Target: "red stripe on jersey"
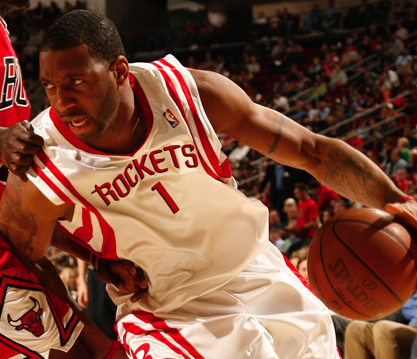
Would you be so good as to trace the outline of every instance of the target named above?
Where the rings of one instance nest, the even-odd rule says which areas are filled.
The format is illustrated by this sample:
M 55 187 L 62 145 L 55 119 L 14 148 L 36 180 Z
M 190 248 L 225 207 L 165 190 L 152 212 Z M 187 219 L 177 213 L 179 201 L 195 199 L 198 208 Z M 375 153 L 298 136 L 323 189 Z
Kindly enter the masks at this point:
M 183 348 L 187 350 L 195 359 L 205 359 L 181 334 L 176 328 L 170 328 L 165 322 L 165 321 L 157 317 L 153 314 L 148 312 L 142 311 L 136 311 L 131 313 L 142 321 L 150 324 L 156 329 L 162 331 L 166 333 Z
M 51 106 L 49 113 L 49 115 L 54 125 L 57 129 L 64 137 L 65 139 L 75 147 L 84 151 L 91 154 L 104 155 L 110 155 L 108 153 L 97 150 L 92 148 L 85 143 L 78 139 L 75 135 L 63 121 L 59 117 L 54 111 Z M 143 110 L 147 124 L 147 135 L 145 140 L 139 148 L 132 154 L 110 154 L 116 156 L 131 156 L 135 154 L 141 148 L 148 138 L 152 128 L 153 124 L 153 114 L 146 96 L 141 86 L 137 80 L 134 76 L 129 74 L 129 79 L 133 87 L 133 90 Z
M 151 336 L 157 340 L 164 344 L 177 354 L 180 355 L 186 359 L 191 359 L 187 354 L 164 337 L 161 332 L 156 330 L 152 331 L 147 331 L 141 328 L 137 325 L 132 323 L 123 323 L 125 331 L 124 339 L 125 340 L 128 333 L 135 335 L 147 335 Z M 142 344 L 134 353 L 135 357 L 140 350 L 144 350 Z M 126 352 L 128 347 L 131 353 L 132 351 L 124 340 L 124 345 Z M 147 359 L 147 356 L 143 357 Z
M 189 91 L 188 87 L 181 73 L 172 65 L 164 59 L 160 59 L 159 61 L 166 66 L 170 68 L 178 80 L 189 105 L 191 111 L 194 118 L 197 129 L 204 149 L 206 153 L 213 168 L 219 176 L 224 178 L 228 178 L 232 176 L 230 165 L 227 158 L 220 166 L 219 164 L 219 159 L 215 153 L 212 147 L 207 135 L 205 131 L 201 120 L 199 116 L 191 95 Z
M 54 175 L 65 187 L 86 209 L 95 214 L 97 218 L 103 235 L 102 254 L 103 258 L 110 259 L 118 259 L 116 249 L 116 243 L 115 234 L 113 229 L 107 222 L 103 217 L 99 211 L 91 204 L 75 189 L 71 183 L 59 169 L 55 165 L 47 156 L 45 152 L 42 149 L 37 155 L 41 161 Z
M 57 187 L 35 162 L 32 162 L 31 166 L 32 168 L 35 172 L 47 185 L 62 201 L 68 204 L 74 204 L 74 202 L 63 192 Z
M 162 66 L 154 62 L 152 62 L 153 65 L 156 66 L 164 78 L 168 88 L 171 97 L 177 106 L 180 111 L 182 116 L 187 124 L 188 128 L 190 127 L 186 116 L 184 108 L 175 87 L 172 81 Z M 204 160 L 197 146 L 196 147 L 198 155 L 205 171 L 213 178 L 224 183 L 224 181 L 211 170 Z M 192 133 L 191 133 L 194 143 L 195 143 L 194 137 Z

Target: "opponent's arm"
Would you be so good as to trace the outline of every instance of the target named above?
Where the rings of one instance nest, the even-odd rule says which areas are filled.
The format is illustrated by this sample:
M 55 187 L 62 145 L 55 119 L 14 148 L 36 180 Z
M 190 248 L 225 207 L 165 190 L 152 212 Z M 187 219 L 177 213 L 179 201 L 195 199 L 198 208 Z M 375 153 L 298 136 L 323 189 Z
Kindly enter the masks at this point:
M 325 137 L 311 132 L 285 116 L 275 111 L 253 103 L 247 95 L 235 84 L 223 76 L 207 71 L 190 70 L 197 84 L 204 108 L 213 126 L 217 132 L 221 132 L 241 141 L 278 162 L 294 167 L 306 170 L 322 183 L 345 197 L 371 207 L 383 209 L 386 204 L 398 202 L 404 195 L 376 165 L 365 156 L 342 141 Z M 417 205 L 415 211 L 417 215 Z

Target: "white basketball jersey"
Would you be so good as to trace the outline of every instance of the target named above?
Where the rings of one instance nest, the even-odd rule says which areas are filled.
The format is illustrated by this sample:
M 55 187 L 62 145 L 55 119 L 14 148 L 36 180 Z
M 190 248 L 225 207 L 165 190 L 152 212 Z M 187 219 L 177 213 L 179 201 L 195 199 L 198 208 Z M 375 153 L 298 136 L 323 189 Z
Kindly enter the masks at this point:
M 268 243 L 268 221 L 267 208 L 259 201 L 249 199 L 236 188 L 227 159 L 221 151 L 221 145 L 205 113 L 193 77 L 173 56 L 169 55 L 153 63 L 137 63 L 130 66 L 133 90 L 145 113 L 148 128 L 147 139 L 135 153 L 128 155 L 107 154 L 93 149 L 78 139 L 51 109 L 45 110 L 32 123 L 36 132 L 45 139 L 45 144 L 28 174 L 31 181 L 55 204 L 70 203 L 76 204 L 72 222 L 62 221 L 64 229 L 107 259 L 129 259 L 146 271 L 149 282 L 149 295 L 147 301 L 138 303 L 139 309 L 156 313 L 172 311 L 200 295 L 208 294 L 228 282 L 265 249 Z M 127 297 L 112 299 L 119 305 Z

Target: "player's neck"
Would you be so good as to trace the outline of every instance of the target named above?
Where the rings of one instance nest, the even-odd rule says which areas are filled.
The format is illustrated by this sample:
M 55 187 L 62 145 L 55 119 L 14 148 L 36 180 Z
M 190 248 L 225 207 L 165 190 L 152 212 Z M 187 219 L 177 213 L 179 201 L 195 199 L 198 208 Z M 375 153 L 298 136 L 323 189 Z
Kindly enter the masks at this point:
M 117 154 L 133 154 L 142 145 L 146 138 L 147 130 L 147 122 L 143 111 L 138 100 L 134 96 L 132 90 L 132 97 L 127 101 L 122 101 L 122 102 L 118 111 L 117 118 L 113 121 L 113 125 L 106 130 L 106 134 L 101 137 L 97 140 L 87 144 L 91 147 L 102 152 Z

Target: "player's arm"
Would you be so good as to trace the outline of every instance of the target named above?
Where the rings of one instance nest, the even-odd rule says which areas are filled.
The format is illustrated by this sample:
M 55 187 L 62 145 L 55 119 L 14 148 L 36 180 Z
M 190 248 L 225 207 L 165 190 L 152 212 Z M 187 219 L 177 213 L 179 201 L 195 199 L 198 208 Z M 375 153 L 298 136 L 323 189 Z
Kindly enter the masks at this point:
M 39 189 L 30 181 L 24 181 L 16 175 L 9 173 L 5 190 L 0 205 L 0 231 L 3 236 L 10 241 L 17 251 L 33 262 L 40 260 L 45 254 L 50 244 L 56 221 L 59 218 L 64 218 L 71 214 L 71 206 L 66 204 L 60 205 L 55 205 L 41 193 Z
M 14 124 L 8 128 L 0 127 L 0 157 L 2 162 L 9 170 L 25 179 L 25 173 L 30 165 L 33 161 L 33 155 L 39 152 L 40 149 L 43 144 L 43 138 L 34 133 L 29 122 L 24 120 L 23 122 Z
M 197 84 L 204 108 L 213 126 L 217 132 L 221 132 L 247 144 L 258 151 L 283 164 L 308 171 L 319 181 L 343 196 L 368 206 L 384 209 L 385 204 L 398 202 L 404 195 L 375 164 L 365 156 L 342 141 L 315 134 L 278 112 L 256 104 L 235 84 L 223 76 L 207 71 L 190 70 Z M 417 215 L 417 205 L 414 210 Z

